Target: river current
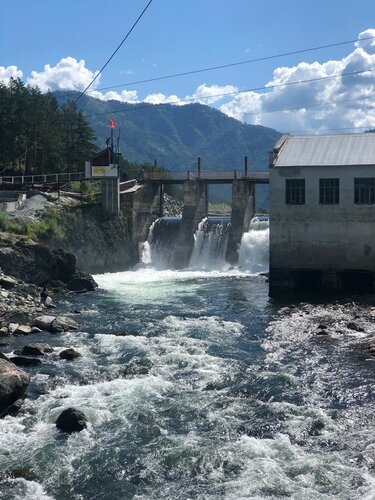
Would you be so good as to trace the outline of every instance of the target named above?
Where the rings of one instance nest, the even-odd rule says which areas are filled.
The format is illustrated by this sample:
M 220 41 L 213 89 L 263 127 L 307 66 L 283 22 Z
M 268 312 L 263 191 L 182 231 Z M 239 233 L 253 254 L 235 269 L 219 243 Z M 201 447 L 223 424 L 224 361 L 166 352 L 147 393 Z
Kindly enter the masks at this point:
M 255 271 L 245 264 L 253 261 L 249 248 L 255 242 L 248 233 L 250 241 L 243 253 L 241 269 L 190 269 L 179 271 L 153 268 L 149 262 L 131 271 L 95 276 L 100 288 L 97 292 L 71 298 L 58 306 L 58 312 L 72 315 L 79 325 L 79 332 L 34 335 L 32 341 L 45 341 L 56 347 L 56 353 L 44 359 L 42 365 L 27 369 L 32 379 L 22 414 L 0 420 L 0 470 L 25 469 L 33 472 L 33 480 L 11 479 L 0 482 L 0 498 L 9 499 L 214 499 L 281 498 L 306 499 L 375 499 L 375 406 L 373 391 L 375 379 L 374 361 L 365 350 L 375 331 L 370 297 L 329 302 L 269 299 L 267 278 L 257 273 L 262 266 L 262 255 Z M 63 409 L 73 406 L 82 409 L 89 419 L 88 430 L 65 436 L 56 429 L 54 422 Z M 61 360 L 57 354 L 59 346 L 72 346 L 83 356 L 71 362 Z M 364 326 L 364 333 L 346 328 L 355 314 Z M 322 321 L 329 326 L 329 335 L 317 335 Z M 25 339 L 13 338 L 9 350 L 25 344 Z

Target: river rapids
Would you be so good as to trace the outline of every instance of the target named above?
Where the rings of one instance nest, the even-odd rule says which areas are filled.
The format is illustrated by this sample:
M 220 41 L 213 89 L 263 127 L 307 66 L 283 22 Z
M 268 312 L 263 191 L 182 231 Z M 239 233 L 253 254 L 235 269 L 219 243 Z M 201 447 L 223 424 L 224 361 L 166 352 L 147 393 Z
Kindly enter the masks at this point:
M 268 225 L 251 226 L 241 245 L 239 268 L 230 268 L 225 263 L 221 245 L 226 237 L 226 222 L 203 220 L 196 234 L 196 250 L 187 269 L 178 271 L 167 268 L 171 253 L 155 256 L 155 243 L 151 237 L 145 246 L 142 263 L 131 271 L 95 276 L 100 288 L 98 292 L 72 297 L 59 305 L 59 312 L 81 311 L 73 317 L 79 324 L 79 332 L 34 335 L 32 341 L 48 342 L 57 349 L 56 353 L 44 358 L 41 366 L 27 368 L 32 378 L 24 407 L 19 416 L 0 419 L 0 470 L 24 469 L 32 472 L 31 479 L 3 479 L 0 483 L 0 499 L 104 500 L 121 499 L 312 499 L 375 499 L 375 404 L 373 394 L 375 378 L 374 362 L 365 349 L 375 332 L 370 297 L 331 302 L 269 299 L 267 279 L 261 273 L 267 270 Z M 56 429 L 54 422 L 63 409 L 71 406 L 81 409 L 89 419 L 88 429 L 66 436 Z M 83 356 L 71 362 L 60 360 L 57 351 L 61 346 L 74 346 Z M 347 326 L 355 314 L 364 327 L 364 332 L 351 330 Z M 9 350 L 25 344 L 25 339 L 12 338 Z M 317 335 L 321 323 L 326 323 L 328 335 Z

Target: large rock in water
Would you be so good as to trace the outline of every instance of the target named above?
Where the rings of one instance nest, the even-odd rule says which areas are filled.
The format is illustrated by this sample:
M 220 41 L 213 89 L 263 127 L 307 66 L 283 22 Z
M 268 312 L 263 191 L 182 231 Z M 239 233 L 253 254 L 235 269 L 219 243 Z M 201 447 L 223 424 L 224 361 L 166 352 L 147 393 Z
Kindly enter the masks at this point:
M 75 280 L 79 279 L 80 291 L 93 290 L 97 285 L 91 275 L 82 272 L 77 269 L 75 256 L 61 249 L 51 250 L 45 245 L 20 237 L 14 236 L 12 240 L 0 233 L 0 267 L 4 273 L 9 274 L 26 282 L 40 286 L 58 282 L 63 283 L 65 290 L 69 289 L 67 285 L 70 282 L 73 290 L 75 286 Z
M 62 412 L 59 416 L 56 421 L 56 426 L 61 430 L 68 433 L 77 432 L 81 431 L 87 427 L 87 418 L 83 412 L 74 408 L 68 408 Z
M 6 412 L 7 408 L 11 406 L 17 399 L 23 399 L 25 393 L 29 382 L 29 378 L 25 373 L 12 363 L 2 359 L 0 359 L 0 417 L 7 413 Z
M 33 326 L 41 329 L 42 330 L 57 333 L 70 330 L 74 330 L 78 328 L 78 324 L 72 319 L 66 316 L 60 316 L 54 317 L 56 316 L 42 315 L 44 316 L 39 316 L 33 320 Z

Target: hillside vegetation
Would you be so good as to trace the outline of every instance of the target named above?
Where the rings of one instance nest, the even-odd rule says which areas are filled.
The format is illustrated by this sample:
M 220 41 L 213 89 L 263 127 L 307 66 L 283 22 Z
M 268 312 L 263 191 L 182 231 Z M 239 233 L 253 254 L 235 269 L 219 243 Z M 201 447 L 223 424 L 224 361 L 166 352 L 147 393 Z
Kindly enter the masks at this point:
M 120 131 L 120 148 L 124 156 L 129 160 L 144 163 L 158 159 L 158 164 L 172 171 L 178 171 L 196 168 L 197 156 L 202 157 L 202 168 L 224 171 L 243 168 L 244 155 L 249 155 L 249 167 L 258 170 L 268 170 L 268 154 L 281 134 L 270 128 L 244 124 L 211 107 L 199 104 L 191 104 L 183 106 L 163 105 L 130 104 L 117 101 L 103 101 L 85 95 L 78 104 L 96 135 L 98 144 L 103 147 L 110 133 L 109 124 L 110 116 L 116 121 L 115 139 Z M 55 92 L 58 102 L 64 103 L 75 94 Z

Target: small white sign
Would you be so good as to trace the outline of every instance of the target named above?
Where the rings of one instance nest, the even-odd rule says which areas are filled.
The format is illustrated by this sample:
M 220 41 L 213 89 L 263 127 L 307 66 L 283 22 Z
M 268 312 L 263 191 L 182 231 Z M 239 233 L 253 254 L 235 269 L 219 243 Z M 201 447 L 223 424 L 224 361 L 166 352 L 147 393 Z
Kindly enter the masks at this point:
M 109 166 L 93 166 L 91 167 L 92 177 L 98 178 L 105 177 L 118 177 L 118 166 L 114 164 L 110 164 Z

